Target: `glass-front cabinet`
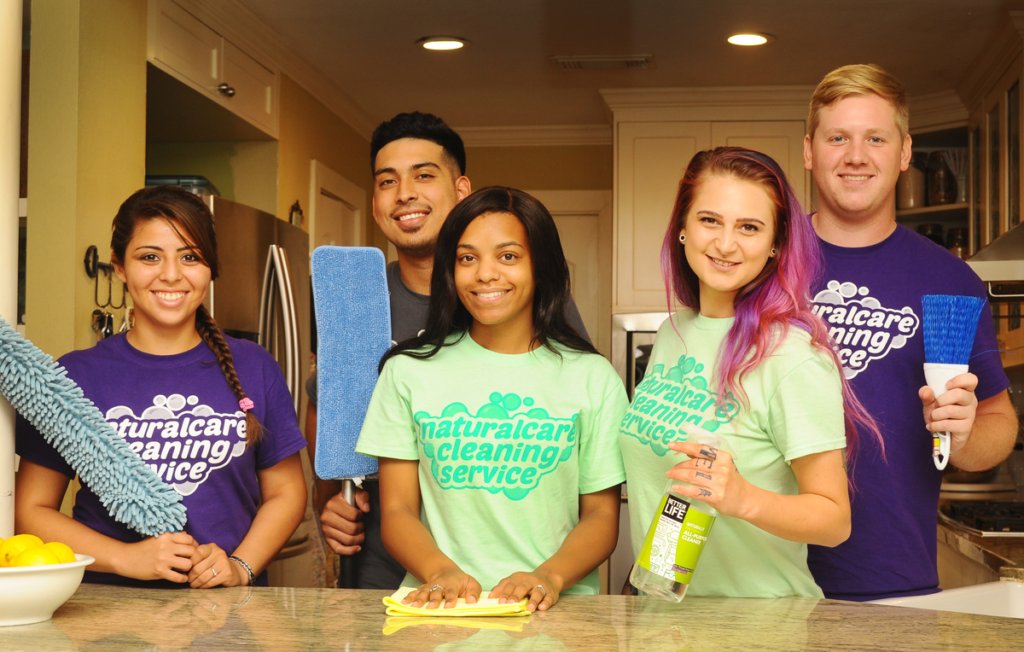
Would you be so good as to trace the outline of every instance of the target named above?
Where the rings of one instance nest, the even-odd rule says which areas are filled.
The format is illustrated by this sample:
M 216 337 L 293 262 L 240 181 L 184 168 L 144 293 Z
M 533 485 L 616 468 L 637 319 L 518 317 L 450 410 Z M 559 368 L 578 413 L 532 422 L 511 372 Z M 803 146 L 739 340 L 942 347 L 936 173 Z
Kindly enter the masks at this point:
M 971 177 L 970 216 L 970 250 L 972 255 L 1021 222 L 1021 202 L 1022 170 L 1021 166 L 1022 128 L 1021 86 L 1024 75 L 1024 56 L 1019 55 L 999 81 L 971 112 L 969 127 Z

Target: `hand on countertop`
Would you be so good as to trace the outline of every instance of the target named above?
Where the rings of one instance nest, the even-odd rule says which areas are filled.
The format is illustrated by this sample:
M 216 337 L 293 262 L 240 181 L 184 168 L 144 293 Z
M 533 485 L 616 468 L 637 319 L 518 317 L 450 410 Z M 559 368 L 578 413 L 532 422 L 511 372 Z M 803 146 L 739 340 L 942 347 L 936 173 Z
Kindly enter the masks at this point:
M 527 609 L 531 612 L 539 610 L 543 611 L 551 608 L 557 603 L 563 586 L 560 578 L 550 575 L 539 568 L 531 573 L 517 572 L 501 580 L 489 593 L 488 598 L 498 598 L 500 604 L 517 603 L 529 595 Z
M 137 543 L 125 544 L 125 553 L 121 555 L 122 561 L 117 568 L 117 573 L 126 577 L 143 580 L 165 579 L 177 583 L 189 582 L 187 574 L 192 569 L 192 557 L 198 545 L 190 534 L 183 532 L 168 533 L 155 537 L 151 537 Z
M 188 575 L 188 579 L 192 588 L 201 589 L 207 589 L 219 586 L 230 587 L 248 585 L 248 574 L 237 564 L 230 561 L 226 552 L 214 543 L 210 543 L 198 546 L 191 559 L 193 565 Z
M 464 598 L 467 604 L 473 604 L 477 602 L 482 591 L 481 585 L 471 576 L 456 566 L 452 566 L 426 582 L 416 591 L 410 592 L 401 602 L 413 607 L 423 607 L 428 609 L 441 607 L 443 602 L 444 609 L 456 606 L 458 597 Z

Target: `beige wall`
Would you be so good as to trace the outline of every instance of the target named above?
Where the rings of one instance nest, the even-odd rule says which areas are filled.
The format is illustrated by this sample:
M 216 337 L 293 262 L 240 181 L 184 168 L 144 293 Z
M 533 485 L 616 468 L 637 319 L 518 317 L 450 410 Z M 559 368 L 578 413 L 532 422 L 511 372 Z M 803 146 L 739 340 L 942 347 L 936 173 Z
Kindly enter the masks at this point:
M 93 304 L 93 281 L 86 276 L 82 262 L 88 245 L 97 245 L 102 260 L 109 259 L 110 225 L 118 206 L 132 192 L 143 185 L 145 166 L 146 40 L 146 0 L 32 0 L 32 15 L 30 84 L 26 296 L 26 335 L 45 351 L 57 357 L 73 349 L 90 347 L 96 340 L 90 322 Z
M 580 146 L 483 147 L 467 147 L 467 174 L 475 190 L 492 185 L 503 185 L 525 190 L 612 190 L 613 172 L 613 149 L 611 145 L 603 146 Z
M 292 205 L 297 198 L 307 216 L 310 208 L 311 162 L 314 158 L 367 192 L 367 205 L 363 208 L 368 223 L 364 232 L 372 234 L 372 242 L 366 243 L 386 249 L 387 242 L 374 224 L 371 213 L 372 181 L 369 160 L 369 143 L 345 122 L 286 75 L 282 74 L 280 88 L 280 117 L 278 163 L 279 167 L 277 216 L 287 219 Z
M 260 209 L 271 214 L 277 214 L 278 141 L 224 141 L 220 142 L 200 142 L 148 143 L 146 150 L 146 175 L 197 175 L 206 177 L 217 189 L 221 197 Z

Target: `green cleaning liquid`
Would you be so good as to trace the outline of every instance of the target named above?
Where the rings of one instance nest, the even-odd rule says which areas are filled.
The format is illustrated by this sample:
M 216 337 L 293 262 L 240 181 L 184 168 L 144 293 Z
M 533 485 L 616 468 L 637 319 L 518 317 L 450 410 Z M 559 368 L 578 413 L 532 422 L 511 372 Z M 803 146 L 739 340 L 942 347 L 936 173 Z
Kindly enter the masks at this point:
M 643 593 L 674 602 L 680 602 L 685 595 L 717 515 L 717 510 L 701 500 L 679 495 L 672 490 L 673 485 L 688 484 L 670 480 L 645 539 L 644 544 L 631 572 L 629 582 Z M 695 438 L 698 442 L 718 448 L 725 448 L 717 435 L 703 434 Z

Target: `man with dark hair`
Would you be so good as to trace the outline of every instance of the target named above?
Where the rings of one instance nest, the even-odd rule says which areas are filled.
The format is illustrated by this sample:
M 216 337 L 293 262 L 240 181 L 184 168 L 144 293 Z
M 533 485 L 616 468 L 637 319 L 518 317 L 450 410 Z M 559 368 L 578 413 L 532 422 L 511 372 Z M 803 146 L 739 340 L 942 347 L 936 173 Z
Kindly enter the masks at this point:
M 417 336 L 426 323 L 435 245 L 439 230 L 453 207 L 471 193 L 471 182 L 465 175 L 466 157 L 462 138 L 435 115 L 414 112 L 400 114 L 378 126 L 371 139 L 371 164 L 374 176 L 373 213 L 377 225 L 397 250 L 398 260 L 387 266 L 393 340 L 397 342 Z M 317 480 L 315 497 L 325 539 L 335 554 L 356 556 L 354 588 L 396 590 L 405 576 L 405 569 L 385 550 L 381 537 L 379 483 L 371 476 L 355 494 L 355 506 L 348 504 L 340 493 L 341 482 Z M 315 455 L 317 383 L 315 373 L 306 384 L 309 401 L 306 432 L 311 459 Z M 570 302 L 567 318 L 585 339 L 587 334 L 575 304 Z

